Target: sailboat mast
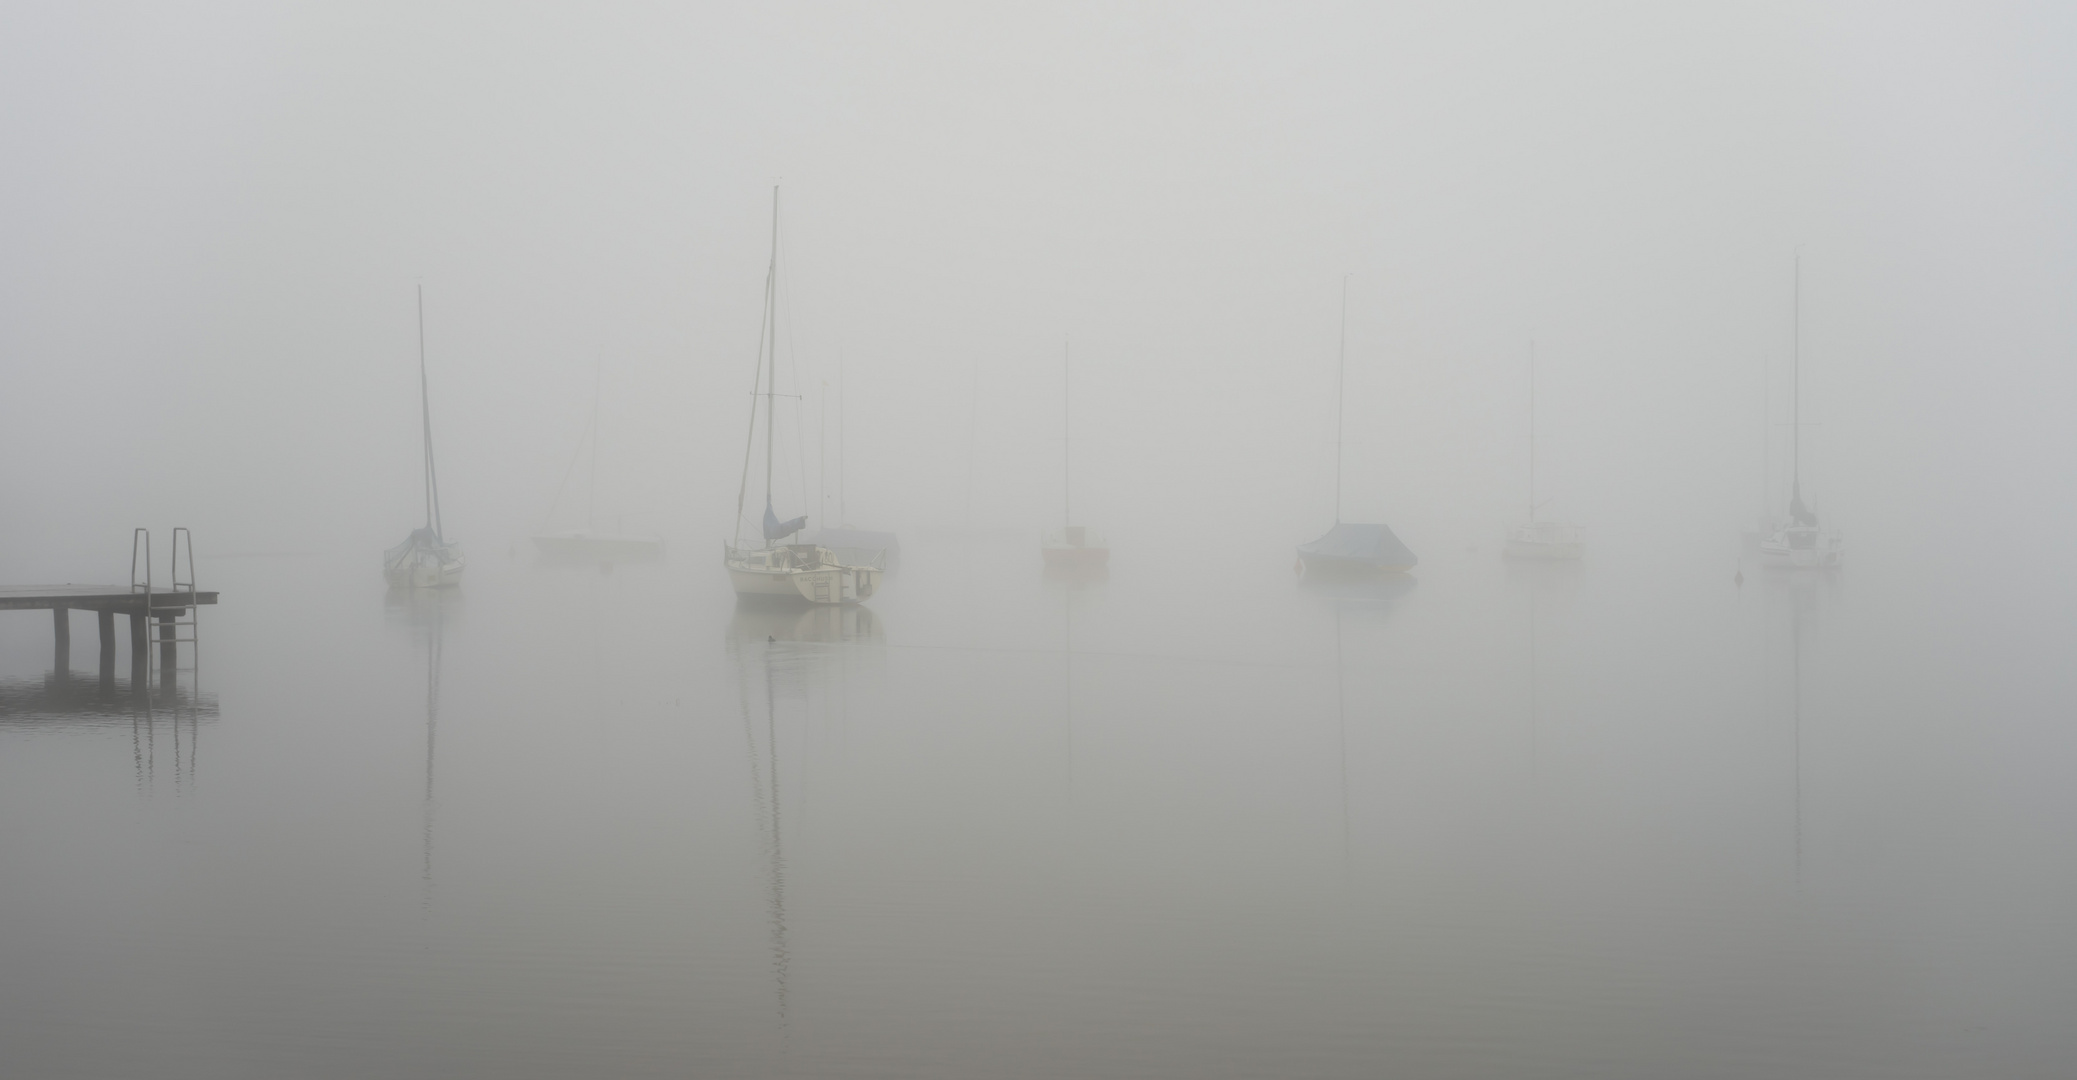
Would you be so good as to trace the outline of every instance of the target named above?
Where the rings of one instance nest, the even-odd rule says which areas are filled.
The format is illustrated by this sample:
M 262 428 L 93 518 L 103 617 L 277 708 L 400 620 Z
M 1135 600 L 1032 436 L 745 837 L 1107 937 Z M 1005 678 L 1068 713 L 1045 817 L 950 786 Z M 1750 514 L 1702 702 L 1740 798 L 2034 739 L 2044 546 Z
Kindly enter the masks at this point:
M 845 352 L 840 348 L 838 377 L 839 421 L 838 428 L 839 444 L 839 525 L 848 524 L 845 478 L 845 385 Z
M 1795 498 L 1800 501 L 1800 257 L 1800 251 L 1795 256 L 1792 343 L 1793 388 L 1792 393 L 1792 488 Z
M 1071 351 L 1071 342 L 1064 340 L 1063 349 L 1063 527 L 1071 527 L 1071 434 L 1070 419 L 1071 405 L 1069 375 Z
M 774 208 L 772 226 L 772 241 L 769 271 L 771 283 L 767 298 L 770 333 L 768 341 L 770 360 L 767 403 L 767 469 L 766 482 L 768 507 L 772 499 L 773 458 L 776 387 L 776 361 L 778 326 L 776 313 L 778 245 L 777 238 L 779 207 L 779 187 L 774 186 Z
M 599 429 L 598 420 L 599 402 L 602 380 L 602 363 L 595 371 L 594 399 L 590 427 L 591 450 L 590 477 L 588 485 L 587 532 L 596 533 L 595 510 L 597 485 L 596 481 L 599 450 Z
M 429 397 L 424 337 L 423 302 L 423 288 L 421 283 L 418 287 L 418 338 L 421 373 L 422 426 L 426 515 L 426 527 L 433 532 L 436 538 L 443 538 L 437 499 L 437 478 L 430 420 Z
M 1335 523 L 1339 524 L 1342 505 L 1343 421 L 1344 411 L 1347 292 L 1347 286 L 1350 275 L 1345 273 L 1342 284 L 1340 335 L 1338 349 L 1337 394 L 1336 475 L 1335 490 Z
M 1532 338 L 1529 349 L 1529 518 L 1534 523 L 1537 508 L 1536 493 L 1536 467 L 1535 380 L 1535 343 Z

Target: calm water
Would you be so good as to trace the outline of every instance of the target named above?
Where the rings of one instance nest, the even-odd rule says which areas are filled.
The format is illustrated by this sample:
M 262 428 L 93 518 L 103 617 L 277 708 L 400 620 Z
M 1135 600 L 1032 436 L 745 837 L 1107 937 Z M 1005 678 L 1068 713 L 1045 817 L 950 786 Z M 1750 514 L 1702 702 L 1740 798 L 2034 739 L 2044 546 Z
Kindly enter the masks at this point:
M 92 619 L 75 619 L 74 687 L 52 676 L 47 615 L 0 615 L 0 1071 L 22 1077 L 888 1076 L 967 1077 L 2064 1077 L 2077 1057 L 2077 796 L 2070 624 L 2054 591 L 1992 590 L 1867 558 L 1836 578 L 1732 577 L 1733 552 L 1684 559 L 1597 548 L 1581 567 L 1510 567 L 1488 550 L 1427 552 L 1416 582 L 1340 596 L 1295 585 L 1281 540 L 1207 557 L 1122 545 L 1107 581 L 1046 581 L 1029 538 L 911 543 L 902 571 L 866 609 L 739 612 L 706 551 L 606 573 L 477 548 L 466 588 L 451 597 L 386 597 L 371 554 L 210 560 L 200 670 L 150 707 L 95 693 Z

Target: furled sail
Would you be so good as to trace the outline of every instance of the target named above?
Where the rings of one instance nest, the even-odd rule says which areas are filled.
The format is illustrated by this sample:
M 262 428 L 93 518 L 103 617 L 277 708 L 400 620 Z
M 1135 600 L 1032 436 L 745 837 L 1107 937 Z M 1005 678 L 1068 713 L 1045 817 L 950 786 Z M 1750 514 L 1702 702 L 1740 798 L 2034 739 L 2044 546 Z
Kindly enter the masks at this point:
M 794 534 L 805 528 L 808 519 L 805 515 L 784 521 L 777 519 L 769 498 L 763 518 L 763 537 L 768 541 L 781 539 Z

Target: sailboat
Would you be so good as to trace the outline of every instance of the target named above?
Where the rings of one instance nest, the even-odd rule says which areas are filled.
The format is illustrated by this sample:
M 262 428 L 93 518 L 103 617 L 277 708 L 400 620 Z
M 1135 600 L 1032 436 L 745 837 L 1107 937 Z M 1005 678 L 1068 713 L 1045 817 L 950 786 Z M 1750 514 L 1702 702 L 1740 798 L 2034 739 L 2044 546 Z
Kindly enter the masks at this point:
M 1339 575 L 1407 572 L 1418 562 L 1417 558 L 1385 524 L 1342 522 L 1341 514 L 1347 295 L 1347 275 L 1343 279 L 1340 347 L 1338 351 L 1335 524 L 1324 536 L 1298 547 L 1295 571 L 1303 578 L 1322 573 Z
M 734 539 L 724 546 L 724 566 L 739 597 L 808 601 L 812 603 L 858 603 L 876 593 L 883 571 L 876 567 L 844 563 L 835 550 L 815 543 L 783 543 L 806 528 L 806 515 L 781 521 L 774 510 L 772 488 L 776 389 L 779 195 L 775 186 L 771 252 L 765 299 L 765 328 L 761 334 L 758 376 L 754 382 L 751 417 L 739 496 Z M 761 523 L 761 545 L 752 547 L 742 542 L 742 513 L 756 431 L 756 397 L 765 397 L 766 504 Z
M 1581 558 L 1583 545 L 1578 527 L 1550 520 L 1539 520 L 1535 481 L 1536 432 L 1535 417 L 1535 350 L 1533 340 L 1530 346 L 1529 371 L 1530 400 L 1529 421 L 1530 444 L 1529 453 L 1529 521 L 1509 527 L 1503 552 L 1509 558 L 1562 560 Z
M 1069 394 L 1069 351 L 1064 345 L 1063 358 L 1063 526 L 1059 529 L 1050 531 L 1042 539 L 1042 555 L 1046 566 L 1056 568 L 1096 567 L 1107 565 L 1110 553 L 1107 541 L 1100 533 L 1085 526 L 1072 524 L 1071 499 L 1071 436 L 1069 428 L 1071 401 Z
M 595 373 L 594 398 L 589 425 L 548 513 L 552 519 L 570 475 L 588 445 L 590 452 L 590 474 L 587 489 L 586 524 L 584 528 L 551 533 L 543 532 L 533 535 L 532 540 L 541 554 L 557 558 L 578 559 L 628 560 L 660 557 L 664 542 L 658 537 L 620 533 L 600 533 L 596 526 L 597 471 L 599 454 L 598 410 L 602 373 Z
M 1762 565 L 1784 569 L 1822 569 L 1840 566 L 1843 555 L 1843 539 L 1835 528 L 1821 525 L 1817 516 L 1803 501 L 1800 490 L 1800 259 L 1799 254 L 1796 261 L 1793 343 L 1792 440 L 1792 487 L 1787 516 L 1759 541 L 1758 550 Z
M 412 531 L 403 542 L 385 551 L 383 561 L 385 578 L 391 588 L 429 588 L 457 586 L 467 563 L 461 545 L 445 539 L 439 505 L 434 450 L 432 438 L 423 328 L 423 293 L 421 285 L 418 298 L 419 348 L 420 355 L 423 452 L 422 470 L 425 490 L 426 524 Z

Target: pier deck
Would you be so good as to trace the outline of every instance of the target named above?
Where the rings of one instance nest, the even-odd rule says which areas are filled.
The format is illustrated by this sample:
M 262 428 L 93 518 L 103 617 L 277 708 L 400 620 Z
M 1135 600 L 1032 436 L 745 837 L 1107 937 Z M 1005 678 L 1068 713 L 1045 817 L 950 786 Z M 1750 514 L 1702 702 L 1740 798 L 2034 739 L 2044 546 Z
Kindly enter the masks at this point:
M 100 642 L 100 675 L 105 683 L 113 678 L 116 646 L 114 615 L 129 615 L 133 680 L 141 682 L 148 657 L 148 623 L 155 618 L 159 621 L 162 666 L 169 678 L 174 668 L 175 621 L 195 607 L 218 603 L 217 591 L 155 589 L 148 594 L 126 585 L 62 585 L 0 586 L 0 610 L 51 610 L 53 614 L 56 667 L 61 673 L 69 669 L 70 637 L 69 610 L 96 611 Z

